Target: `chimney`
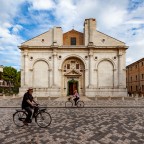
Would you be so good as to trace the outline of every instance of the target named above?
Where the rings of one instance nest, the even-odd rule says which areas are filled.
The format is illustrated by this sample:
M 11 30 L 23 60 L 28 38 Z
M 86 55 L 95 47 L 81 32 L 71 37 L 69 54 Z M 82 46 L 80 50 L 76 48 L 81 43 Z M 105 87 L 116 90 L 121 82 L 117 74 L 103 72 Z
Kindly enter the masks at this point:
M 91 19 L 85 19 L 84 26 L 84 36 L 85 46 L 86 46 L 90 43 L 94 42 L 94 33 L 96 30 L 96 20 L 93 18 L 89 18 Z

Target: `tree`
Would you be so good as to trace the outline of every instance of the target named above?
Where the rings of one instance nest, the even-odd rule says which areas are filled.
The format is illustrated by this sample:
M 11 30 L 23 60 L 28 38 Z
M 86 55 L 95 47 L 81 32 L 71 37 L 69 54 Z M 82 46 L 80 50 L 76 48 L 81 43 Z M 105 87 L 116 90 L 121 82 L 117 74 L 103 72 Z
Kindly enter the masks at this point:
M 20 86 L 20 72 L 16 72 L 18 71 L 14 68 L 12 67 L 5 67 L 3 68 L 2 79 L 8 83 L 9 87 L 9 92 L 13 91 L 11 92 L 15 93 L 18 93 L 18 89 Z
M 14 93 L 18 93 L 19 91 L 20 84 L 21 76 L 20 70 L 19 72 L 18 70 L 16 77 L 16 79 L 14 83 L 13 91 Z

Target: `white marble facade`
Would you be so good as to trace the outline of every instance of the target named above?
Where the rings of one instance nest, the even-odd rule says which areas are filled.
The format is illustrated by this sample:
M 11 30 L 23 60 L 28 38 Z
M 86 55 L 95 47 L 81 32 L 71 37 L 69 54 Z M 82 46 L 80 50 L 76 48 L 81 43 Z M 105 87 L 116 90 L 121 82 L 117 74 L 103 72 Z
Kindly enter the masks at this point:
M 24 93 L 28 87 L 34 87 L 34 96 L 51 97 L 58 97 L 70 95 L 72 94 L 74 89 L 78 89 L 81 96 L 93 97 L 98 96 L 127 96 L 126 81 L 126 61 L 126 49 L 128 48 L 125 43 L 118 40 L 96 30 L 96 19 L 86 19 L 84 23 L 84 31 L 80 34 L 83 35 L 83 44 L 69 45 L 64 44 L 63 32 L 61 27 L 55 27 L 46 32 L 23 43 L 19 47 L 21 51 L 21 81 L 20 96 Z M 78 33 L 77 31 L 71 30 L 70 32 Z M 69 35 L 71 38 L 71 33 Z

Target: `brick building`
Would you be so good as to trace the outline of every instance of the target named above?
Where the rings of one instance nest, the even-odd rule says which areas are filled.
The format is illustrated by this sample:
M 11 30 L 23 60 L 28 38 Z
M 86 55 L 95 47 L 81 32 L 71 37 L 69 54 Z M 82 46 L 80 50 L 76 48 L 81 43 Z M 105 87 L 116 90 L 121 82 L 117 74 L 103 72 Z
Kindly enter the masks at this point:
M 126 81 L 128 92 L 128 93 L 132 94 L 130 93 L 135 94 L 144 94 L 144 58 L 141 59 L 131 64 L 126 67 Z

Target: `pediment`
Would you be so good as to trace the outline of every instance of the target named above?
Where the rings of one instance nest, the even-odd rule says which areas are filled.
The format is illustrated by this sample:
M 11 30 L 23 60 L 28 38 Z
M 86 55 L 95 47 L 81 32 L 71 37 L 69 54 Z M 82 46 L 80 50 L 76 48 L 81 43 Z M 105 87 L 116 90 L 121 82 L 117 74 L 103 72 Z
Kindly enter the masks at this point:
M 64 36 L 66 34 L 84 34 L 81 32 L 77 31 L 73 29 L 65 33 L 64 32 Z
M 66 76 L 81 76 L 81 73 L 73 69 L 73 70 L 70 71 L 64 74 Z
M 95 34 L 95 38 L 93 43 L 95 44 L 93 45 L 100 46 L 107 46 L 105 47 L 112 46 L 125 46 L 125 43 L 115 38 L 103 33 L 99 31 L 95 31 L 94 36 Z

